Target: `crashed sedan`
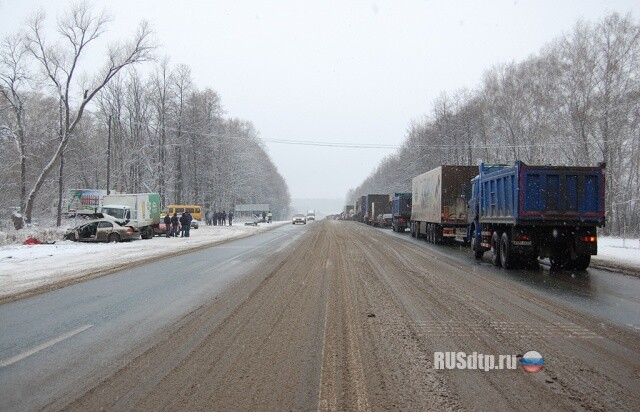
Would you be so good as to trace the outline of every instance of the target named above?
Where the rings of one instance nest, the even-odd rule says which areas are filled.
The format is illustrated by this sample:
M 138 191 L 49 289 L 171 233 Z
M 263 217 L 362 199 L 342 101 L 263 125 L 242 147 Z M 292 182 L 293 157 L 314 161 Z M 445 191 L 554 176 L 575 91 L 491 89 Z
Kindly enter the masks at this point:
M 108 218 L 100 218 L 84 223 L 69 230 L 64 234 L 64 239 L 68 240 L 84 242 L 115 242 L 136 240 L 141 238 L 141 233 L 137 228 Z

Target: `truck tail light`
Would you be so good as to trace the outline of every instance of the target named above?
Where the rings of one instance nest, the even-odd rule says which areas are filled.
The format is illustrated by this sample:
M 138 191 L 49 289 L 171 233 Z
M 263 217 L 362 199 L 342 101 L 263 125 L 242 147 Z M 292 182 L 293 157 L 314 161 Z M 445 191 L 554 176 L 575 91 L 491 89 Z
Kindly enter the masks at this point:
M 401 217 L 399 219 L 400 222 L 404 222 L 407 220 L 405 218 Z
M 584 236 L 580 239 L 584 242 L 587 243 L 597 243 L 597 236 L 593 235 L 587 235 L 589 236 Z
M 523 233 L 519 234 L 515 237 L 515 241 L 529 241 L 531 240 L 529 235 L 527 234 L 521 234 Z

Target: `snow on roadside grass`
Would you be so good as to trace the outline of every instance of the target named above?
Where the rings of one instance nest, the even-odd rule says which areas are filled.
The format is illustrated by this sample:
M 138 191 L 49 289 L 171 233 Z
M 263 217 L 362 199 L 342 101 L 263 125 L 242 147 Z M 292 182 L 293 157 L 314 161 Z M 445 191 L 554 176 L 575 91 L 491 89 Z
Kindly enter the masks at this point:
M 598 237 L 598 255 L 591 258 L 594 263 L 604 263 L 623 264 L 628 266 L 635 267 L 640 276 L 640 240 L 636 238 L 628 238 L 626 239 L 610 237 Z
M 11 245 L 0 247 L 0 298 L 24 292 L 36 288 L 89 275 L 94 272 L 100 271 L 155 257 L 165 256 L 169 253 L 175 253 L 214 243 L 258 233 L 289 222 L 276 222 L 272 225 L 264 224 L 257 226 L 202 226 L 198 229 L 191 229 L 189 238 L 167 238 L 162 236 L 149 240 L 140 240 L 118 243 L 83 243 L 64 240 L 59 240 L 54 244 L 32 245 Z

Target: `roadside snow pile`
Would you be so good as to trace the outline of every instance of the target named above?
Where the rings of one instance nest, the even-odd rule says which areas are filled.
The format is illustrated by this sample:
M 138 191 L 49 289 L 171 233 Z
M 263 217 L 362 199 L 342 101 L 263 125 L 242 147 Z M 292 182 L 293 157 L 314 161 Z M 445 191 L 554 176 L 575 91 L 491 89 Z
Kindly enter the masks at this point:
M 635 270 L 637 275 L 640 275 L 640 239 L 626 239 L 610 237 L 598 237 L 598 255 L 592 257 L 593 264 L 611 264 L 613 268 L 622 267 L 627 267 L 631 270 Z
M 168 238 L 161 236 L 152 239 L 118 243 L 84 243 L 61 240 L 62 236 L 56 229 L 44 236 L 42 231 L 31 233 L 25 230 L 24 239 L 32 236 L 42 241 L 49 239 L 56 239 L 56 244 L 22 245 L 20 240 L 9 245 L 0 247 L 0 299 L 13 295 L 44 286 L 88 276 L 94 273 L 107 271 L 117 268 L 123 268 L 135 262 L 150 260 L 224 241 L 256 234 L 288 222 L 277 222 L 271 225 L 263 224 L 256 226 L 202 226 L 196 230 L 191 229 L 189 238 Z
M 35 226 L 24 228 L 18 231 L 14 230 L 0 231 L 0 247 L 11 245 L 20 245 L 24 243 L 24 241 L 31 237 L 43 242 L 48 243 L 62 240 L 66 228 L 40 228 Z

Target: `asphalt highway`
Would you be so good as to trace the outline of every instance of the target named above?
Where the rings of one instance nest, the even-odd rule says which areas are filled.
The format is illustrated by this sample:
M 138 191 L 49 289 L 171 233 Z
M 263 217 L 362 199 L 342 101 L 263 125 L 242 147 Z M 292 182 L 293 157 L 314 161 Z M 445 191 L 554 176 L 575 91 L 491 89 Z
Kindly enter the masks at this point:
M 456 246 L 438 246 L 352 222 L 323 221 L 303 226 L 287 225 L 262 234 L 145 265 L 0 306 L 0 410 L 202 410 L 241 411 L 496 410 L 637 410 L 640 401 L 639 278 L 591 269 L 583 273 L 552 273 L 543 265 L 535 269 L 505 271 L 471 257 L 467 250 Z M 511 367 L 471 367 L 476 363 L 439 363 L 439 353 L 503 357 Z M 520 365 L 521 356 L 533 350 L 544 356 L 544 367 L 537 373 L 527 373 Z
M 47 407 L 58 410 L 66 399 L 79 395 L 105 377 L 122 367 L 138 367 L 134 360 L 136 353 L 145 351 L 144 343 L 162 336 L 166 328 L 210 300 L 222 296 L 224 290 L 231 284 L 261 265 L 266 258 L 293 243 L 305 232 L 303 226 L 287 227 L 282 228 L 196 252 L 177 256 L 116 273 L 17 301 L 0 305 L 0 410 L 35 410 Z

